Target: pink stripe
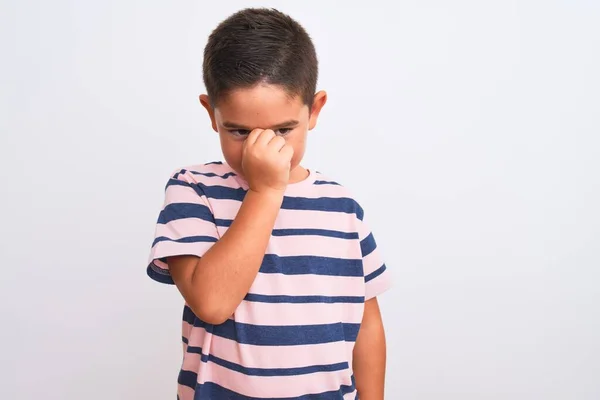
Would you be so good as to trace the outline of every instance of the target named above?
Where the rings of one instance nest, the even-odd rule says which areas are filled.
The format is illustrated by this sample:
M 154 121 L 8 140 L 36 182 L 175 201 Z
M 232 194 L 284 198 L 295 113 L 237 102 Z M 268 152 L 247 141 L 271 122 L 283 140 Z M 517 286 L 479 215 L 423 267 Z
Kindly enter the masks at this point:
M 361 241 L 367 237 L 371 234 L 371 230 L 370 229 L 364 222 L 359 220 L 357 224 L 357 231 L 359 234 L 359 240 Z
M 196 218 L 186 218 L 172 221 L 166 224 L 157 224 L 155 236 L 159 237 L 163 236 L 175 240 L 186 237 L 199 236 L 208 236 L 218 238 L 218 232 L 214 223 Z
M 199 164 L 191 166 L 184 168 L 188 171 L 201 172 L 205 173 L 209 172 L 221 175 L 224 175 L 225 173 L 234 172 L 227 164 L 223 163 L 221 164 L 209 164 L 207 165 L 203 164 Z
M 363 257 L 364 274 L 367 275 L 376 270 L 382 266 L 383 262 L 380 251 L 377 247 L 376 249 L 364 258 Z
M 168 270 L 168 264 L 164 262 L 157 259 L 153 259 L 152 256 L 149 261 L 149 263 L 153 263 L 160 268 L 166 270 Z
M 348 214 L 340 212 L 326 212 L 306 210 L 288 210 L 284 209 L 280 211 L 279 216 L 275 224 L 275 229 L 300 229 L 304 228 L 323 229 L 334 229 L 343 232 L 357 232 L 356 218 Z
M 165 199 L 164 206 L 175 203 L 185 203 L 200 204 L 207 205 L 208 203 L 206 196 L 200 196 L 192 189 L 188 187 L 172 185 L 167 187 L 165 195 Z
M 365 295 L 365 300 L 368 300 L 377 296 L 378 296 L 386 291 L 390 288 L 392 283 L 390 273 L 386 270 L 384 273 L 375 278 L 367 283 L 366 282 Z
M 269 295 L 288 295 L 292 296 L 311 295 L 340 296 L 359 296 L 363 293 L 364 287 L 364 277 L 348 277 L 326 276 L 320 276 L 316 278 L 312 275 L 291 275 L 258 273 L 250 289 L 250 293 Z
M 186 371 L 192 371 L 198 374 L 198 379 L 200 379 L 200 371 L 206 370 L 206 365 L 202 365 L 201 359 L 201 355 L 196 353 L 186 353 L 183 360 L 182 369 Z
M 202 175 L 193 175 L 195 181 L 202 184 L 206 186 L 223 186 L 233 188 L 240 188 L 241 186 L 235 178 L 231 176 L 224 179 L 220 177 L 210 177 Z M 227 172 L 214 172 L 220 175 L 223 175 Z
M 361 250 L 358 241 L 324 236 L 294 235 L 296 236 L 275 236 L 271 237 L 267 250 L 267 254 L 275 254 L 281 256 L 317 256 L 338 258 L 351 259 L 361 259 Z
M 150 258 L 154 260 L 161 258 L 179 255 L 194 255 L 200 257 L 215 243 L 208 243 L 204 242 L 192 243 L 166 242 L 159 242 L 152 248 Z
M 339 389 L 343 385 L 351 385 L 350 374 L 348 370 L 344 373 L 339 371 L 333 372 L 322 372 L 310 374 L 291 376 L 266 377 L 260 376 L 250 376 L 230 370 L 213 363 L 211 363 L 210 368 L 206 370 L 206 375 L 198 378 L 201 383 L 208 382 L 213 382 L 225 388 L 244 395 L 252 397 L 294 397 L 304 395 L 308 393 L 315 394 Z
M 193 333 L 193 325 L 190 324 L 185 321 L 182 320 L 182 337 L 183 337 L 189 340 Z M 184 343 L 184 355 L 188 345 Z M 188 306 L 186 302 L 186 306 L 190 307 Z
M 351 393 L 349 393 L 343 396 L 343 399 L 346 400 L 355 400 L 356 398 L 357 393 L 356 390 Z
M 194 389 L 188 387 L 183 385 L 178 385 L 178 391 L 179 399 L 182 400 L 194 400 Z
M 335 303 L 331 304 L 313 303 L 298 304 L 290 303 L 266 303 L 243 301 L 235 311 L 234 318 L 237 322 L 261 325 L 284 326 L 300 325 L 329 324 L 333 321 L 339 321 L 345 323 L 361 323 L 364 303 Z
M 348 359 L 348 348 L 346 342 L 336 342 L 320 344 L 295 346 L 258 346 L 246 344 L 239 344 L 232 340 L 207 333 L 204 328 L 194 327 L 194 333 L 189 340 L 189 346 L 202 348 L 205 354 L 210 353 L 217 357 L 245 367 L 270 368 L 294 368 L 300 366 L 337 364 Z M 186 359 L 192 354 L 187 353 Z M 193 361 L 189 361 L 191 366 Z
M 345 188 L 341 186 L 329 185 L 316 185 L 307 189 L 307 187 L 300 186 L 298 187 L 290 187 L 285 191 L 286 196 L 296 197 L 313 198 L 320 198 L 324 197 L 333 198 L 350 198 L 350 194 L 348 192 Z
M 221 219 L 225 219 L 234 220 L 237 214 L 242 203 L 238 200 L 222 199 L 210 199 L 210 204 L 213 210 L 215 210 L 215 217 Z

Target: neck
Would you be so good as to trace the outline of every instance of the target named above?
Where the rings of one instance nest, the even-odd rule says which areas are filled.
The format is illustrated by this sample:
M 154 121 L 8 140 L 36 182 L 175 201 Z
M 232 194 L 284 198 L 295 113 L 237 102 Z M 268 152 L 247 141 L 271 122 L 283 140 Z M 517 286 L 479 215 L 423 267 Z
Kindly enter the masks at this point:
M 292 184 L 300 182 L 308 178 L 309 174 L 309 171 L 305 168 L 299 165 L 290 171 L 290 178 L 289 183 Z

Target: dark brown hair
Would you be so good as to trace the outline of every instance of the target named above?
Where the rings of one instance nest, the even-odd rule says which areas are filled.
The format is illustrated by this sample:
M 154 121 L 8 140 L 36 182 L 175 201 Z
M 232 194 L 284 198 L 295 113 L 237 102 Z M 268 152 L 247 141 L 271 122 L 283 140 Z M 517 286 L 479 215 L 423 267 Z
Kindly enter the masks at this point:
M 300 95 L 304 103 L 310 107 L 314 98 L 318 74 L 318 63 L 315 49 L 311 38 L 302 26 L 289 16 L 275 9 L 249 8 L 237 12 L 219 24 L 210 35 L 204 51 L 203 78 L 210 101 L 214 107 L 220 99 L 230 91 L 241 88 L 248 88 L 260 83 L 280 85 L 292 96 Z

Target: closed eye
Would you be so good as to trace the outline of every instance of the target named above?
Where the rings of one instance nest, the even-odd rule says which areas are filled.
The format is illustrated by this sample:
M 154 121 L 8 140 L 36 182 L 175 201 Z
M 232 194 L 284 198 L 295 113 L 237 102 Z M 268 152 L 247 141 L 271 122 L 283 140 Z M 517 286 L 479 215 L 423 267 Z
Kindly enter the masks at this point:
M 289 133 L 294 129 L 292 128 L 282 128 L 275 130 L 275 132 L 278 136 L 279 135 L 283 136 Z
M 228 132 L 236 136 L 241 136 L 239 137 L 248 136 L 251 132 L 252 131 L 246 129 L 232 129 L 228 130 Z M 278 128 L 280 129 L 275 129 L 274 131 L 277 135 L 284 136 L 290 133 L 294 128 Z
M 251 131 L 250 130 L 240 129 L 233 129 L 228 131 L 235 136 L 247 136 L 249 135 Z

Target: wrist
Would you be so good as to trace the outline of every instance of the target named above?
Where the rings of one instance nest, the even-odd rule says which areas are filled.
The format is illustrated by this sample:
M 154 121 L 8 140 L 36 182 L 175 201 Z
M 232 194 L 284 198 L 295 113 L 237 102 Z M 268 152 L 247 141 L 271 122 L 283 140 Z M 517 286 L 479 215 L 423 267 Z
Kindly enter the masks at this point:
M 277 189 L 268 188 L 259 190 L 249 189 L 245 197 L 252 199 L 256 199 L 266 204 L 271 204 L 275 205 L 280 206 L 282 202 L 284 197 L 285 189 Z

